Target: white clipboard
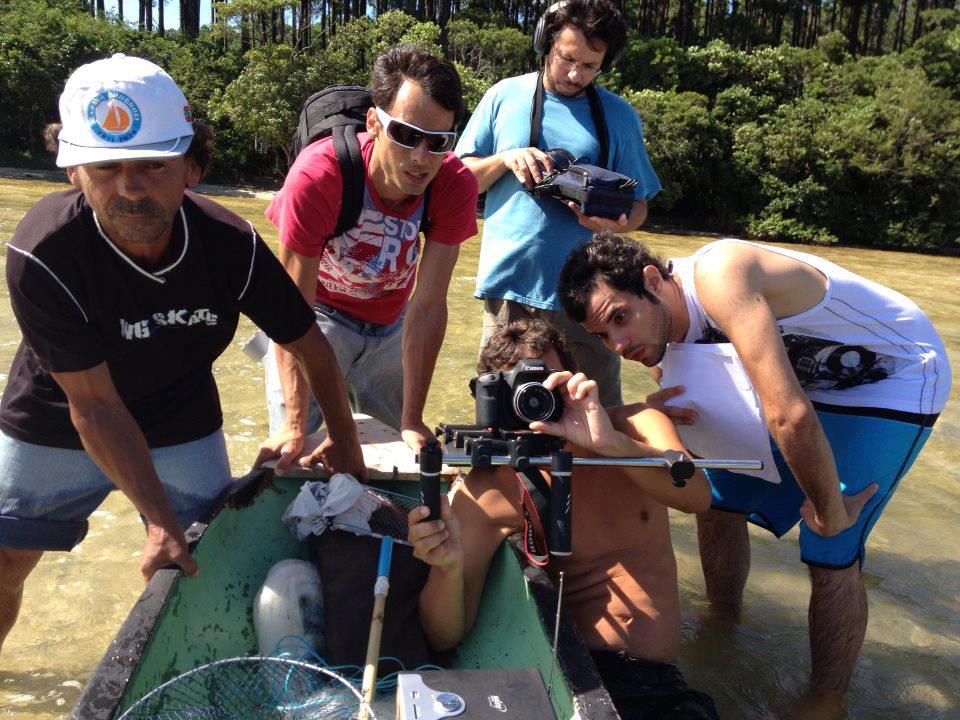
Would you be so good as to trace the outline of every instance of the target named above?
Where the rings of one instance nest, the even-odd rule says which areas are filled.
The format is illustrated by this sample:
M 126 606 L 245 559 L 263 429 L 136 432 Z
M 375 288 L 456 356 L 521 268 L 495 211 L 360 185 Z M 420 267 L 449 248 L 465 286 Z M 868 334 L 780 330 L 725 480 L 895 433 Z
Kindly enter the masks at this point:
M 772 455 L 769 435 L 760 401 L 732 344 L 670 343 L 661 362 L 663 374 L 661 384 L 663 388 L 684 385 L 685 391 L 665 404 L 692 408 L 698 413 L 693 425 L 678 425 L 677 429 L 686 449 L 699 457 L 763 461 L 763 469 L 737 471 L 774 483 L 780 483 L 781 479 Z

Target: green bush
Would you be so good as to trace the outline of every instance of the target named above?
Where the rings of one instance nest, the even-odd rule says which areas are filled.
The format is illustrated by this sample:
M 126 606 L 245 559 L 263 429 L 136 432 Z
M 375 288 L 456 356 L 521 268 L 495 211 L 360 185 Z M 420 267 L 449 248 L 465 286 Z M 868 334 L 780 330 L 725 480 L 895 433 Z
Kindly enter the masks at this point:
M 813 48 L 759 46 L 747 53 L 719 40 L 700 47 L 685 47 L 669 37 L 630 39 L 615 69 L 601 76 L 600 83 L 627 99 L 643 118 L 648 151 L 664 188 L 651 207 L 687 223 L 737 232 L 763 239 L 825 244 L 841 242 L 886 247 L 957 251 L 960 247 L 960 10 L 935 9 L 923 12 L 924 34 L 904 53 L 854 58 L 848 53 L 849 40 L 838 32 L 821 36 Z M 440 28 L 397 10 L 340 24 L 320 51 L 321 27 L 313 27 L 314 48 L 304 51 L 282 44 L 265 44 L 242 54 L 236 25 L 222 24 L 192 40 L 170 31 L 165 39 L 84 13 L 78 0 L 20 0 L 0 4 L 0 141 L 8 158 L 50 161 L 40 148 L 43 125 L 57 119 L 57 100 L 67 76 L 79 65 L 120 51 L 146 57 L 166 68 L 182 87 L 198 119 L 211 123 L 218 141 L 213 170 L 220 177 L 238 180 L 282 177 L 288 163 L 288 147 L 303 100 L 311 93 L 333 83 L 367 83 L 376 54 L 400 43 L 414 43 L 440 53 Z M 470 111 L 494 82 L 536 67 L 529 40 L 504 14 L 470 3 L 446 25 L 447 52 L 460 71 Z M 236 13 L 274 8 L 275 1 L 245 0 L 226 7 Z M 761 35 L 741 18 L 729 37 L 758 39 Z

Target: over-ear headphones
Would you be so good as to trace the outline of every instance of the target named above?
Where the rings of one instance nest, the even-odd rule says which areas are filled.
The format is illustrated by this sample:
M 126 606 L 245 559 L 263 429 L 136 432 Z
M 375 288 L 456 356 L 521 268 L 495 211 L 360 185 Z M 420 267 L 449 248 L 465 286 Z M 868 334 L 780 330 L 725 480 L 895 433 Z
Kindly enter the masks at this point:
M 549 16 L 556 12 L 565 2 L 565 0 L 559 0 L 547 8 L 538 20 L 533 33 L 533 49 L 536 54 L 542 56 L 549 50 L 550 44 L 550 39 L 547 35 L 547 27 Z M 608 51 L 605 55 L 600 68 L 602 72 L 607 72 L 613 68 L 617 60 L 617 55 L 611 55 Z

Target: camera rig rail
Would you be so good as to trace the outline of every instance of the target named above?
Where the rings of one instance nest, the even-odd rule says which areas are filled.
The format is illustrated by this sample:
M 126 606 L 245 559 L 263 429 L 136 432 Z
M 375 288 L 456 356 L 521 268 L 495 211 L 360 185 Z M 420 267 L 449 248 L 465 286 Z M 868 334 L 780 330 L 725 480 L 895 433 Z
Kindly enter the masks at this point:
M 534 466 L 551 466 L 551 483 L 548 490 L 549 534 L 550 555 L 568 555 L 571 551 L 572 504 L 571 477 L 573 465 L 601 467 L 650 467 L 667 469 L 676 487 L 682 488 L 698 469 L 758 470 L 764 465 L 758 460 L 693 459 L 681 451 L 668 450 L 659 457 L 647 458 L 627 458 L 573 457 L 571 453 L 563 450 L 565 439 L 536 433 L 507 431 L 476 426 L 442 424 L 435 430 L 442 443 L 433 440 L 423 447 L 417 458 L 421 465 L 421 498 L 430 511 L 429 519 L 439 519 L 440 468 L 443 463 L 457 467 L 488 468 L 494 466 L 510 465 L 522 480 L 532 477 L 526 473 Z M 463 451 L 462 453 L 444 452 L 444 448 Z M 528 551 L 532 542 L 528 536 Z
M 465 450 L 464 454 L 447 453 L 443 457 L 443 462 L 450 466 L 485 468 L 497 465 L 510 465 L 516 468 L 519 462 L 524 467 L 551 465 L 552 459 L 551 454 L 562 448 L 565 442 L 562 438 L 532 433 L 516 433 L 464 425 L 442 425 L 435 431 L 445 446 Z M 667 450 L 660 457 L 646 458 L 623 458 L 577 457 L 572 460 L 572 465 L 619 467 L 655 467 L 667 469 L 676 487 L 684 487 L 688 479 L 699 469 L 758 470 L 764 466 L 759 460 L 694 459 L 679 451 Z

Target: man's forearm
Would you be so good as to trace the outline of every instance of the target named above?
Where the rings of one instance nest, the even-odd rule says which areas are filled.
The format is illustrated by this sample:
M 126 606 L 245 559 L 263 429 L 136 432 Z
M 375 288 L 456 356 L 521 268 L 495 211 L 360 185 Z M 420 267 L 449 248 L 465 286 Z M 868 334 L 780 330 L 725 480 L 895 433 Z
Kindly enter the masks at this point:
M 434 304 L 418 302 L 414 297 L 414 304 L 404 323 L 402 343 L 403 385 L 403 404 L 401 420 L 401 426 L 421 423 L 426 399 L 439 352 L 444 338 L 448 314 L 445 299 Z
M 479 192 L 485 192 L 503 176 L 507 169 L 500 154 L 494 154 L 486 157 L 463 157 L 462 162 L 467 168 L 471 170 L 477 179 Z
M 625 232 L 638 229 L 646 220 L 648 213 L 648 204 L 646 199 L 636 200 L 635 199 L 632 210 L 627 220 L 627 226 L 621 230 Z
M 86 451 L 104 473 L 131 501 L 148 523 L 167 528 L 180 528 L 175 513 L 157 474 L 151 457 L 149 448 L 141 430 L 127 408 L 119 401 L 96 400 L 84 403 L 84 407 L 80 408 L 70 405 L 71 417 Z
M 432 648 L 437 651 L 444 651 L 455 647 L 462 639 L 466 632 L 465 621 L 464 578 L 462 564 L 454 568 L 432 567 L 426 584 L 421 592 L 419 600 L 419 613 L 421 624 Z
M 301 371 L 298 358 L 284 346 L 276 344 L 274 348 L 279 378 L 285 406 L 285 425 L 288 430 L 302 435 L 306 433 L 307 412 L 309 397 L 309 386 Z
M 841 496 L 839 479 L 832 451 L 812 406 L 808 410 L 798 411 L 793 415 L 768 417 L 767 422 L 770 433 L 801 488 L 810 500 L 822 521 L 829 524 L 831 519 L 844 518 L 845 512 Z
M 658 468 L 626 467 L 619 469 L 635 484 L 652 498 L 668 507 L 687 513 L 700 513 L 709 509 L 711 502 L 711 493 L 709 484 L 703 471 L 698 471 L 689 479 L 684 487 L 675 487 L 670 476 L 665 470 Z M 608 457 L 660 458 L 664 451 L 641 440 L 628 421 L 621 428 L 622 441 Z

